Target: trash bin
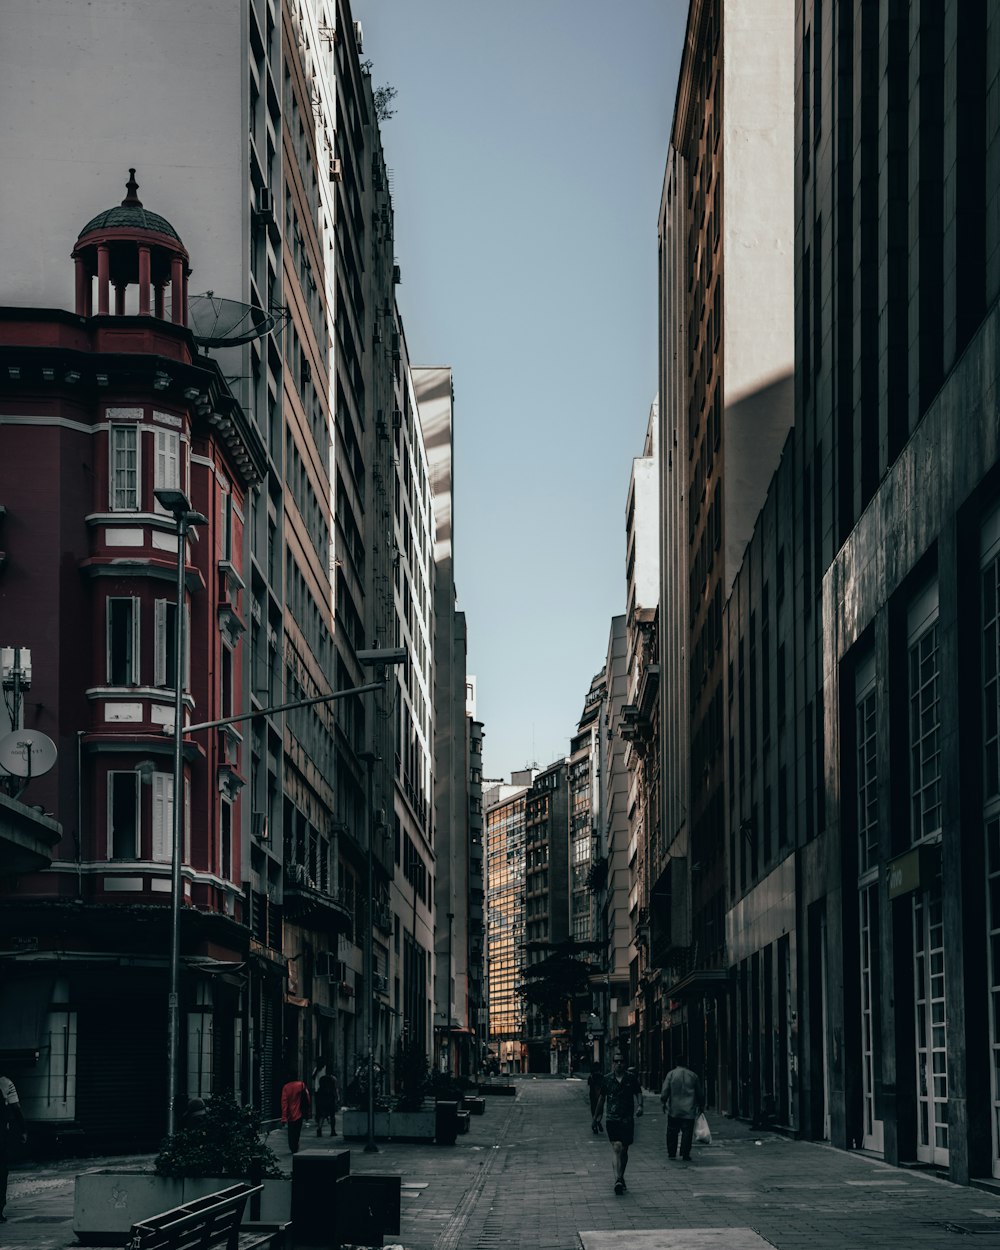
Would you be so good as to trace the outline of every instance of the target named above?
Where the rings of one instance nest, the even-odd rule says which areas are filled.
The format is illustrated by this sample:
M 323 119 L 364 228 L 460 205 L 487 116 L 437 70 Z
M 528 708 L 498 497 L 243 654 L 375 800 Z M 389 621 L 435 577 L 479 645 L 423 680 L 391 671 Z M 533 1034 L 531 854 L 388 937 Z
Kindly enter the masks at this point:
M 454 1145 L 458 1134 L 458 1101 L 437 1101 L 435 1108 L 436 1113 L 435 1124 L 435 1140 L 437 1144 Z
M 291 1214 L 293 1239 L 296 1245 L 317 1246 L 338 1246 L 335 1205 L 333 1198 L 338 1179 L 350 1176 L 350 1150 L 320 1151 L 301 1151 L 292 1158 Z

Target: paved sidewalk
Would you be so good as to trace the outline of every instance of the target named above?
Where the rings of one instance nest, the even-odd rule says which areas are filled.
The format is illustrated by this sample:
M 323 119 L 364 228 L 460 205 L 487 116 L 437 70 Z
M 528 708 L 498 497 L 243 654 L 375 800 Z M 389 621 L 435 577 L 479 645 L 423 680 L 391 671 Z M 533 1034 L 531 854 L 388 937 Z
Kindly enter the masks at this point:
M 663 1145 L 664 1122 L 656 1096 L 648 1094 L 627 1170 L 628 1193 L 614 1195 L 610 1148 L 604 1135 L 592 1135 L 586 1085 L 583 1081 L 517 1077 L 517 1098 L 489 1097 L 484 1115 L 471 1117 L 470 1133 L 459 1137 L 454 1147 L 381 1143 L 378 1154 L 365 1154 L 361 1143 L 350 1143 L 352 1171 L 396 1173 L 402 1181 L 402 1233 L 394 1240 L 409 1250 L 797 1250 L 856 1250 L 868 1246 L 897 1250 L 1000 1250 L 1000 1195 L 950 1184 L 929 1172 L 894 1168 L 873 1157 L 756 1132 L 738 1123 L 713 1119 L 713 1144 L 694 1148 L 692 1163 L 668 1162 Z M 7 1250 L 59 1250 L 72 1245 L 72 1183 L 77 1171 L 125 1162 L 90 1159 L 12 1173 L 7 1224 L 0 1226 L 0 1245 Z M 312 1137 L 306 1129 L 303 1149 L 343 1149 L 344 1140 Z M 269 1138 L 286 1169 L 291 1158 L 282 1134 Z

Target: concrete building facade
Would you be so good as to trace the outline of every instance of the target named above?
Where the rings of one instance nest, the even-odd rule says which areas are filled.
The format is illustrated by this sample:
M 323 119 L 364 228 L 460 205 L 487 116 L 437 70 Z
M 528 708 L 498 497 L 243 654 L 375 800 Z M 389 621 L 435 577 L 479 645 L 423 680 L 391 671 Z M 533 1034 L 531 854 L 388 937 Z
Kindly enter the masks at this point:
M 689 8 L 688 35 L 681 67 L 660 217 L 661 445 L 664 450 L 662 646 L 666 672 L 677 675 L 677 687 L 664 689 L 664 726 L 671 711 L 680 712 L 685 728 L 671 727 L 664 738 L 664 835 L 666 855 L 656 882 L 651 955 L 659 966 L 664 1000 L 675 1005 L 661 1021 L 661 1060 L 667 1063 L 674 1048 L 687 1049 L 706 1075 L 711 1099 L 728 1110 L 728 1086 L 721 1078 L 730 1026 L 726 934 L 728 888 L 726 723 L 730 657 L 724 642 L 724 608 L 793 418 L 792 165 L 794 122 L 794 13 L 788 4 L 696 0 Z M 687 708 L 677 708 L 683 690 Z

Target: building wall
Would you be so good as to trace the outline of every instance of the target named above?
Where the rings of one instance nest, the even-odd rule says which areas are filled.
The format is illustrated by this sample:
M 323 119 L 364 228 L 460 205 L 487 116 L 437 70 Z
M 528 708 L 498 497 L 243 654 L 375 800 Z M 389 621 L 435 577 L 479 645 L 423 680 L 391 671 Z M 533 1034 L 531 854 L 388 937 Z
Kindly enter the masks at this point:
M 21 176 L 6 180 L 0 198 L 3 219 L 31 224 L 23 238 L 8 230 L 0 244 L 6 304 L 67 309 L 74 305 L 73 271 L 52 240 L 74 240 L 92 205 L 94 214 L 107 206 L 107 188 L 123 185 L 129 166 L 136 166 L 143 200 L 173 224 L 198 262 L 195 290 L 212 290 L 231 299 L 246 299 L 249 288 L 244 262 L 250 226 L 250 182 L 245 153 L 247 6 L 235 0 L 183 0 L 169 7 L 147 0 L 123 7 L 109 0 L 82 7 L 69 0 L 16 0 L 4 9 L 0 75 L 0 106 L 7 115 L 30 118 L 30 124 L 9 129 L 0 143 L 0 158 Z

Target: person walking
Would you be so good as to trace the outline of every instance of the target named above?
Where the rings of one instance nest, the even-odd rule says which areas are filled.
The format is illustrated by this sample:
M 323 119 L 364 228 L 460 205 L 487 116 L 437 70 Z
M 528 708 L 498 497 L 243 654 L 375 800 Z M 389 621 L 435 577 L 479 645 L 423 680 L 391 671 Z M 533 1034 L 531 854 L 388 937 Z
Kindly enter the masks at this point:
M 0 1075 L 0 1223 L 6 1222 L 5 1208 L 7 1196 L 9 1165 L 18 1150 L 27 1140 L 25 1125 L 16 1089 L 12 1081 L 4 1075 Z
M 309 1090 L 305 1083 L 295 1075 L 291 1075 L 281 1090 L 281 1123 L 287 1126 L 290 1151 L 294 1155 L 298 1151 L 303 1122 L 311 1113 L 311 1100 Z
M 603 1071 L 597 1062 L 593 1062 L 588 1077 L 588 1085 L 593 1132 L 596 1134 L 599 1130 L 595 1117 L 604 1077 Z
M 606 1132 L 613 1151 L 614 1191 L 619 1196 L 627 1191 L 624 1175 L 628 1160 L 628 1150 L 634 1139 L 634 1118 L 642 1115 L 641 1091 L 636 1081 L 625 1070 L 624 1057 L 620 1049 L 615 1049 L 612 1054 L 612 1072 L 603 1078 L 593 1121 L 594 1131 L 599 1133 L 603 1113 L 607 1107 Z
M 685 1065 L 683 1053 L 678 1053 L 675 1059 L 675 1066 L 666 1074 L 660 1095 L 661 1105 L 668 1118 L 666 1140 L 668 1157 L 674 1159 L 677 1154 L 679 1141 L 681 1159 L 689 1162 L 695 1121 L 704 1104 L 704 1092 L 700 1077 Z
M 324 1120 L 329 1120 L 331 1138 L 336 1135 L 335 1122 L 335 1116 L 339 1106 L 339 1087 L 336 1077 L 330 1072 L 324 1070 L 318 1081 L 315 1101 L 316 1131 L 317 1138 L 322 1136 L 322 1128 Z

